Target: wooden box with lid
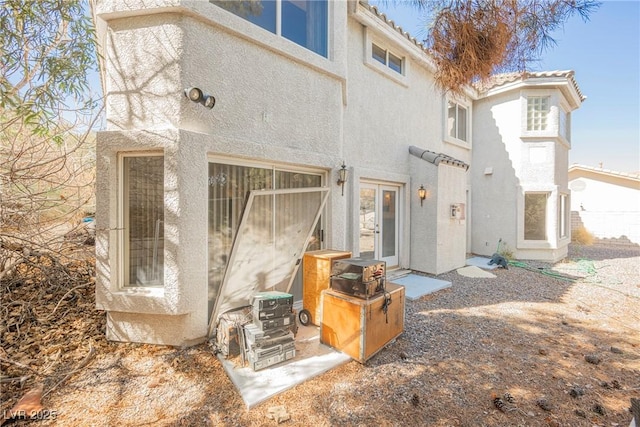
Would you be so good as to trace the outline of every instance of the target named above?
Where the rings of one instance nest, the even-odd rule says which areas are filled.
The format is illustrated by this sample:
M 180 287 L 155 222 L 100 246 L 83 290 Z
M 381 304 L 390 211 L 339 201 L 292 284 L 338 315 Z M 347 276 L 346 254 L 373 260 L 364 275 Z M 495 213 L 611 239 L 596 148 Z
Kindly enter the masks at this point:
M 405 290 L 403 286 L 387 283 L 386 292 L 367 299 L 352 296 L 330 289 L 322 291 L 322 319 L 320 327 L 320 341 L 350 356 L 359 362 L 364 363 L 402 333 L 404 329 L 405 305 Z

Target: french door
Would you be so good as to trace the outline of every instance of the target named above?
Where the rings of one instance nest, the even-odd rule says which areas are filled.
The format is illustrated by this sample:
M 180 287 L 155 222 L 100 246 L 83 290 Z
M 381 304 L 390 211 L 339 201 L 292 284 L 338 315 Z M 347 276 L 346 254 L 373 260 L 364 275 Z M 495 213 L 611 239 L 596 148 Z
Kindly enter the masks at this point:
M 385 261 L 388 267 L 398 266 L 398 259 L 400 228 L 399 217 L 399 193 L 400 187 L 394 186 L 362 182 L 360 186 L 359 211 L 359 253 L 361 258 Z

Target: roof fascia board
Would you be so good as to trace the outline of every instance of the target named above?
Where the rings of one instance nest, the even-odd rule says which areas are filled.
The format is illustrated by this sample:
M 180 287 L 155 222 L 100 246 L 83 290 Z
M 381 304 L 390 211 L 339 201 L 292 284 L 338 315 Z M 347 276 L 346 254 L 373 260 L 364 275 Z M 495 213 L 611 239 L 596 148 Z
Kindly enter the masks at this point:
M 488 98 L 500 94 L 515 90 L 519 90 L 525 88 L 552 88 L 559 89 L 563 94 L 572 109 L 576 109 L 580 106 L 582 101 L 573 84 L 565 77 L 535 77 L 506 83 L 497 87 L 488 90 L 482 94 L 479 98 Z

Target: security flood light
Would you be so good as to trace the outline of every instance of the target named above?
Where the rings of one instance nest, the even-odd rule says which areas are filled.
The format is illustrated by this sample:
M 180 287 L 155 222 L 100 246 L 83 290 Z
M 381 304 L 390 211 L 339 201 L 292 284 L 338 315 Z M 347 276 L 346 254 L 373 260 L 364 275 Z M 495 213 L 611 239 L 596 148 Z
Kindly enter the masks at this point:
M 211 95 L 204 94 L 202 90 L 196 87 L 191 87 L 193 88 L 188 88 L 184 90 L 185 96 L 190 100 L 201 104 L 207 108 L 211 110 L 214 106 L 216 101 L 215 98 Z

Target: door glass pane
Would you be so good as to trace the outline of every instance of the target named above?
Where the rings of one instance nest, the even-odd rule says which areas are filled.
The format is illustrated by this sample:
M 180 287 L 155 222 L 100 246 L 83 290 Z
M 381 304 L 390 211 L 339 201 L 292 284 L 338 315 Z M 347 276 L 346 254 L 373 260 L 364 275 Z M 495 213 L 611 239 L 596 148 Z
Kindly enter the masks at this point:
M 123 162 L 123 171 L 124 201 L 126 261 L 125 268 L 126 273 L 125 286 L 162 286 L 164 277 L 164 159 L 161 155 L 140 157 L 124 157 Z
M 328 189 L 280 190 L 251 192 L 229 258 L 228 264 L 211 319 L 217 319 L 218 315 L 234 309 L 249 305 L 252 296 L 257 292 L 269 290 L 289 292 L 290 286 L 301 260 L 308 239 L 326 199 Z
M 543 193 L 529 193 L 525 195 L 525 222 L 525 240 L 546 240 L 546 212 L 547 194 Z
M 375 253 L 375 244 L 376 218 L 375 214 L 376 198 L 376 190 L 369 188 L 361 188 L 360 193 L 360 211 L 359 216 L 360 232 L 359 245 L 361 258 L 370 259 L 374 259 Z
M 382 229 L 382 257 L 396 256 L 396 192 L 394 191 L 385 190 L 382 192 L 383 196 Z

